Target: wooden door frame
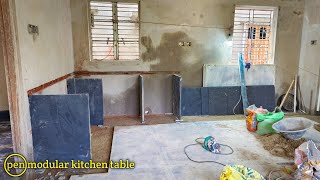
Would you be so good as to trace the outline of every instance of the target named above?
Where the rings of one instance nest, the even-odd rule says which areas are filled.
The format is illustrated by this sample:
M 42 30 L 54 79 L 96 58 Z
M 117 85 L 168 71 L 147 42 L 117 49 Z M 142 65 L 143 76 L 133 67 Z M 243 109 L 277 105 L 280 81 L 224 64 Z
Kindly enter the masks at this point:
M 33 149 L 31 137 L 32 135 L 27 124 L 30 123 L 30 118 L 28 117 L 28 113 L 26 113 L 28 107 L 27 100 L 27 93 L 23 89 L 23 80 L 21 72 L 21 62 L 19 56 L 18 40 L 17 35 L 16 16 L 14 0 L 0 0 L 0 45 L 2 49 L 4 62 L 5 71 L 7 87 L 9 108 L 10 114 L 10 119 L 12 136 L 12 140 L 14 153 L 18 153 L 23 155 L 28 161 L 33 161 Z M 33 179 L 33 171 L 27 171 L 23 177 L 26 179 Z M 16 159 L 17 162 L 21 159 Z

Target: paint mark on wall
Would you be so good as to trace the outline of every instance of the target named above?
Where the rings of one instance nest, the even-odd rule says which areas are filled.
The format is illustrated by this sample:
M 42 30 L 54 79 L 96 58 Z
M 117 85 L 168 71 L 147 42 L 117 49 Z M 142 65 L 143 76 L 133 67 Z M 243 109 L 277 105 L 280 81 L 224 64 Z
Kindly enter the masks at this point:
M 161 38 L 160 43 L 156 48 L 150 36 L 145 36 L 141 38 L 141 43 L 147 50 L 142 54 L 142 58 L 144 62 L 149 62 L 150 64 L 151 70 L 156 71 L 168 70 L 173 71 L 181 71 L 181 75 L 183 76 L 185 82 L 192 85 L 196 86 L 200 86 L 202 81 L 202 67 L 205 62 L 210 62 L 209 53 L 213 53 L 205 50 L 204 45 L 198 43 L 186 33 L 181 31 L 175 32 L 162 34 Z M 179 46 L 179 42 L 192 42 L 192 47 L 187 46 L 183 47 Z

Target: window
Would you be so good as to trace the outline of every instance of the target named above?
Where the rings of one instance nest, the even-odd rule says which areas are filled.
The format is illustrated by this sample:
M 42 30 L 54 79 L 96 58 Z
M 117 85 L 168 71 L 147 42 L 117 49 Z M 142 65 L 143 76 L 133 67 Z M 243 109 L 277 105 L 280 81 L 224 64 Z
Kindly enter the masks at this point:
M 139 3 L 125 3 L 119 2 L 97 1 L 90 1 L 90 20 L 91 46 L 91 50 L 92 60 L 108 61 L 109 60 L 139 60 Z
M 273 64 L 274 47 L 275 39 L 277 13 L 277 9 L 272 7 L 258 7 L 240 6 L 235 7 L 234 27 L 233 34 L 233 38 L 232 63 L 234 64 L 238 63 L 238 55 L 241 51 L 243 53 L 243 57 L 246 62 L 250 62 L 252 64 Z

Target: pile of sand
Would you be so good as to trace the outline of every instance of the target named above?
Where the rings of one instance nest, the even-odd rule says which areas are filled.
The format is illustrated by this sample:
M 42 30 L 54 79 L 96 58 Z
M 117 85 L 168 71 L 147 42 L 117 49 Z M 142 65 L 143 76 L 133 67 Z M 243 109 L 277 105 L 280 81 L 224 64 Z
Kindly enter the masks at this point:
M 284 138 L 284 137 L 279 134 L 272 134 L 270 135 L 258 135 L 256 136 L 258 140 L 262 143 L 264 149 L 269 151 L 271 154 L 276 156 L 283 157 L 293 158 L 295 149 L 301 145 L 301 144 L 307 140 L 303 139 L 297 140 L 292 140 Z

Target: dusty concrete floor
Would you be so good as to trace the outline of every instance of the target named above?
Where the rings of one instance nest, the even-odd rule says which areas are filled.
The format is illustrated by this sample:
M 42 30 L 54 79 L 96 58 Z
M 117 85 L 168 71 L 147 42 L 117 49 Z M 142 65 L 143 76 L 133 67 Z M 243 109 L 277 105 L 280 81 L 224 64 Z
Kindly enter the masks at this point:
M 91 127 L 92 139 L 92 157 L 94 161 L 100 162 L 104 162 L 109 161 L 109 158 L 111 150 L 112 142 L 113 130 L 115 126 L 123 126 L 142 125 L 163 124 L 175 123 L 175 117 L 170 115 L 153 115 L 151 116 L 146 116 L 145 118 L 145 122 L 146 123 L 142 124 L 140 118 L 138 117 L 111 117 L 105 118 L 105 127 L 102 128 L 94 126 Z
M 114 126 L 124 126 L 141 125 L 163 124 L 175 123 L 175 118 L 172 116 L 148 116 L 144 119 L 147 121 L 143 124 L 140 123 L 140 118 L 121 117 L 115 117 L 105 118 L 105 125 L 107 125 L 103 127 L 91 126 L 92 140 L 92 157 L 93 161 L 100 162 L 108 162 L 110 157 L 113 136 Z M 183 122 L 180 123 L 191 122 L 212 121 L 235 120 L 241 120 L 241 119 L 245 120 L 245 117 L 242 115 L 229 115 L 227 116 L 183 116 L 182 118 Z M 314 116 L 303 114 L 299 114 L 287 113 L 285 116 L 286 118 L 291 117 L 304 117 L 309 119 L 320 123 L 320 116 Z M 82 170 L 82 171 L 63 173 L 63 177 L 65 175 L 67 180 L 70 176 L 70 174 L 99 173 L 105 172 L 107 171 L 95 170 L 86 171 L 88 170 Z M 45 171 L 40 174 L 36 177 L 43 177 L 44 174 L 47 177 L 53 176 L 62 172 L 58 171 L 53 172 L 49 171 Z
M 175 123 L 175 116 L 147 116 L 145 119 L 146 123 L 141 125 L 140 118 L 121 117 L 114 117 L 106 118 L 105 121 L 106 127 L 101 128 L 94 126 L 91 127 L 92 139 L 92 156 L 93 160 L 103 162 L 108 162 L 110 157 L 111 149 L 112 145 L 113 133 L 114 126 L 122 126 L 143 125 L 164 124 Z M 245 120 L 244 115 L 230 115 L 226 116 L 183 116 L 182 118 L 183 122 L 180 123 L 191 122 L 212 121 L 235 120 Z M 320 123 L 320 116 L 314 116 L 303 114 L 299 114 L 287 113 L 284 118 L 293 117 L 304 117 L 309 119 Z M 91 172 L 94 173 L 96 172 Z
M 108 162 L 110 157 L 113 135 L 113 131 L 115 126 L 123 126 L 142 125 L 164 124 L 175 123 L 175 117 L 170 115 L 153 115 L 151 116 L 146 116 L 145 118 L 145 122 L 146 123 L 142 124 L 140 118 L 138 117 L 111 117 L 105 118 L 105 127 L 101 127 L 93 126 L 91 127 L 92 139 L 92 158 L 94 161 L 101 162 Z
M 127 177 L 134 179 L 217 179 L 222 170 L 221 166 L 214 164 L 196 164 L 188 160 L 183 153 L 183 147 L 188 144 L 194 143 L 194 139 L 198 137 L 204 137 L 211 134 L 215 136 L 221 143 L 231 145 L 235 152 L 229 156 L 215 156 L 210 154 L 198 145 L 189 148 L 188 154 L 194 159 L 203 160 L 208 160 L 214 156 L 214 159 L 225 164 L 240 164 L 253 168 L 259 172 L 265 177 L 273 170 L 281 169 L 282 165 L 276 163 L 285 163 L 293 161 L 293 157 L 275 156 L 263 148 L 264 143 L 262 143 L 256 138 L 256 134 L 246 131 L 244 120 L 223 120 L 221 121 L 207 121 L 190 123 L 170 124 L 143 126 L 115 127 L 113 141 L 111 158 L 115 161 L 122 159 L 128 159 L 136 164 L 134 171 L 121 169 L 112 169 L 106 174 L 78 176 L 72 177 L 74 179 L 124 179 Z M 305 134 L 305 138 L 319 141 L 320 137 L 320 133 L 314 129 L 311 129 Z

